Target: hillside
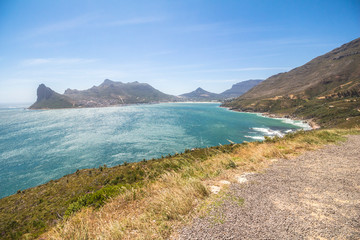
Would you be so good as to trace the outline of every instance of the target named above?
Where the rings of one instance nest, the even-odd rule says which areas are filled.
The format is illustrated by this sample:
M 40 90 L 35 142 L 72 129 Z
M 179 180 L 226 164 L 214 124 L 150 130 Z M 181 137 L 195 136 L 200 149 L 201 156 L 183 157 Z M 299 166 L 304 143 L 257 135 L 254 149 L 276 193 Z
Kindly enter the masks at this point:
M 49 88 L 47 92 L 51 94 L 46 95 L 42 94 L 44 90 L 45 85 L 41 84 L 38 89 L 38 101 L 30 107 L 31 109 L 52 108 L 90 107 L 105 107 L 114 105 L 129 104 L 146 103 L 161 102 L 176 101 L 178 98 L 174 96 L 165 94 L 149 85 L 150 84 L 135 82 L 127 83 L 117 82 L 106 79 L 103 83 L 98 86 L 93 86 L 92 88 L 85 90 L 77 90 L 67 89 L 62 95 L 53 91 Z
M 195 101 L 207 101 L 218 100 L 222 98 L 221 95 L 214 93 L 209 92 L 199 87 L 195 90 L 189 93 L 186 93 L 179 96 L 182 97 L 188 100 Z
M 235 100 L 226 102 L 223 106 L 242 111 L 268 112 L 283 115 L 290 115 L 303 118 L 313 118 L 319 122 L 322 126 L 342 126 L 360 124 L 360 104 L 359 100 L 360 92 L 360 37 L 346 44 L 312 60 L 304 65 L 288 72 L 275 75 L 267 79 L 256 86 L 246 93 Z
M 242 95 L 263 81 L 264 80 L 246 80 L 248 81 L 243 81 L 235 84 L 229 89 L 225 91 L 220 94 L 223 98 L 233 98 L 238 97 Z

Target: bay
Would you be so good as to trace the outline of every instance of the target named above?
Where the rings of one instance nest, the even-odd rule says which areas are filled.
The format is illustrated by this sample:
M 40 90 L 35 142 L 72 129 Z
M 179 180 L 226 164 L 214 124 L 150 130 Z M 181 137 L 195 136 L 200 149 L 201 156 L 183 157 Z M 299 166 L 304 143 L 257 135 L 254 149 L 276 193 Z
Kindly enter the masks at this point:
M 261 140 L 265 136 L 281 135 L 287 132 L 309 127 L 298 121 L 268 118 L 255 114 L 234 112 L 224 108 L 220 108 L 218 103 L 163 103 L 161 104 L 138 105 L 103 108 L 71 109 L 49 110 L 29 110 L 22 108 L 0 108 L 0 198 L 13 194 L 18 190 L 36 186 L 74 172 L 78 169 L 98 167 L 100 165 L 114 166 L 126 162 L 132 162 L 161 157 L 170 154 L 179 153 L 187 149 L 213 146 L 221 144 L 229 144 L 230 141 L 238 143 L 245 141 Z

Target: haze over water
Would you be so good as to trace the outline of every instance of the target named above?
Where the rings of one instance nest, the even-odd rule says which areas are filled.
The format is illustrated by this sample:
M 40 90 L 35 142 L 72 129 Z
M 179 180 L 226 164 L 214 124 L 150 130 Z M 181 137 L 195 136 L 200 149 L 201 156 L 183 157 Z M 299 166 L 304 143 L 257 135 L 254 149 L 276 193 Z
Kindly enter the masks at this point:
M 97 167 L 101 165 L 113 166 L 127 162 L 132 162 L 159 157 L 193 148 L 213 146 L 221 144 L 229 144 L 228 140 L 238 143 L 245 141 L 261 140 L 264 135 L 274 135 L 301 128 L 301 123 L 268 118 L 249 113 L 242 113 L 234 112 L 219 107 L 218 103 L 167 103 L 165 104 L 143 105 L 103 108 L 47 110 L 28 110 L 20 108 L 0 108 L 0 198 L 13 194 L 19 189 L 24 189 L 42 184 L 52 179 L 56 179 L 80 169 Z

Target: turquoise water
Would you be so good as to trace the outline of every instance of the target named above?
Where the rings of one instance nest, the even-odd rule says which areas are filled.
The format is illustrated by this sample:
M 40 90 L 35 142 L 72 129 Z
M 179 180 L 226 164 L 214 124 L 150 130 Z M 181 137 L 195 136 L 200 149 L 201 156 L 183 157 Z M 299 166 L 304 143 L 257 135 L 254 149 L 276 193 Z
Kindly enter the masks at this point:
M 82 109 L 44 110 L 28 110 L 21 108 L 0 108 L 0 198 L 14 193 L 19 189 L 24 189 L 42 184 L 52 179 L 56 179 L 80 169 L 97 167 L 104 164 L 111 166 L 121 164 L 126 161 L 131 162 L 160 157 L 171 153 L 182 152 L 187 148 L 204 147 L 222 144 L 229 144 L 228 140 L 239 143 L 246 141 L 260 140 L 265 135 L 279 135 L 290 130 L 300 129 L 294 122 L 262 117 L 255 114 L 233 112 L 220 107 L 215 103 L 167 103 L 165 104 L 142 105 L 119 107 Z

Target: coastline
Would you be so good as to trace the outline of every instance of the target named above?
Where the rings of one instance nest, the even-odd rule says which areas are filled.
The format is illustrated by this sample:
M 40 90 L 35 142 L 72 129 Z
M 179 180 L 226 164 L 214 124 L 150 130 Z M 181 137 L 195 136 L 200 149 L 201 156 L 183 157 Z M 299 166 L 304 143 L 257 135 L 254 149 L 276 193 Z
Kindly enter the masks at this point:
M 320 129 L 321 127 L 322 126 L 318 125 L 314 119 L 302 119 L 294 116 L 286 115 L 284 116 L 270 113 L 264 112 L 262 113 L 258 113 L 264 116 L 272 118 L 276 118 L 289 119 L 297 121 L 301 121 L 309 125 L 312 129 L 313 130 Z
M 31 106 L 27 107 L 20 107 L 22 108 L 30 110 L 55 110 L 74 109 L 85 109 L 92 108 L 90 109 L 98 108 L 102 108 L 121 107 L 139 105 L 148 105 L 157 104 L 172 103 L 191 104 L 201 103 L 208 104 L 214 104 L 216 103 L 221 104 L 221 102 L 210 102 L 212 101 L 207 102 L 199 101 L 200 102 L 194 101 L 170 101 L 168 102 L 156 102 L 140 103 L 136 103 L 120 104 L 104 106 L 85 106 L 87 107 L 79 106 L 75 107 L 59 108 L 31 108 Z
M 221 106 L 220 104 L 220 107 L 225 108 L 231 111 L 244 113 L 248 113 L 257 114 L 261 116 L 270 118 L 279 119 L 284 119 L 282 120 L 289 119 L 295 121 L 302 121 L 303 123 L 308 125 L 311 129 L 312 130 L 320 129 L 322 127 L 313 119 L 304 119 L 297 117 L 289 115 L 281 114 L 277 114 L 265 112 L 258 112 L 242 111 L 238 109 L 227 107 Z
M 85 208 L 92 209 L 92 206 L 101 206 L 101 211 L 105 211 L 113 198 L 124 199 L 130 196 L 139 196 L 126 203 L 132 204 L 138 201 L 148 202 L 148 210 L 153 212 L 154 203 L 162 202 L 160 209 L 168 209 L 172 195 L 181 200 L 175 203 L 188 201 L 189 197 L 198 196 L 192 200 L 194 204 L 207 198 L 210 193 L 205 190 L 221 178 L 226 179 L 236 168 L 240 171 L 253 171 L 254 157 L 260 167 L 266 158 L 271 163 L 278 153 L 289 154 L 288 148 L 280 148 L 271 140 L 265 141 L 241 144 L 233 144 L 188 150 L 183 153 L 171 155 L 156 159 L 124 164 L 111 167 L 101 166 L 94 168 L 81 169 L 57 179 L 35 187 L 24 190 L 20 190 L 15 194 L 0 199 L 4 207 L 0 214 L 3 214 L 2 225 L 14 232 L 36 237 L 45 232 L 44 238 L 52 235 L 51 229 L 58 224 L 76 224 L 71 219 L 63 222 L 61 220 L 73 215 Z M 175 195 L 173 189 L 189 189 L 188 181 L 184 181 L 184 185 L 166 185 L 163 189 L 171 196 L 164 201 L 161 194 L 160 199 L 147 198 L 141 199 L 140 191 L 148 191 L 148 196 L 157 196 L 147 184 L 151 184 L 148 179 L 154 180 L 156 185 L 161 187 L 163 176 L 166 176 L 167 183 L 179 182 L 176 176 L 188 176 L 188 165 L 196 170 L 196 164 L 212 162 L 212 169 L 207 165 L 202 165 L 197 169 L 208 169 L 207 176 L 211 176 L 213 169 L 223 169 L 220 178 L 208 177 L 204 180 L 204 173 L 200 172 L 197 176 L 197 182 L 204 185 L 190 185 L 202 187 L 195 191 L 195 195 L 182 190 L 183 195 Z M 291 142 L 303 137 L 311 136 L 323 141 L 321 133 L 329 130 L 321 130 L 319 131 L 299 131 L 294 134 L 295 138 L 277 138 L 273 141 L 287 141 Z M 267 113 L 244 112 L 270 118 L 278 118 L 299 120 L 289 116 L 288 117 Z M 35 215 L 37 219 L 41 219 L 43 225 L 36 225 L 26 217 Z M 162 223 L 163 215 L 147 219 L 151 223 Z M 272 147 L 273 151 L 265 151 L 265 153 L 272 152 L 274 156 L 264 155 L 261 149 Z M 23 223 L 14 227 L 9 224 L 12 220 Z M 288 144 L 293 147 L 292 151 L 300 152 L 298 145 Z M 126 220 L 131 217 L 121 215 L 121 211 L 116 214 Z M 98 215 L 82 215 L 86 220 Z M 172 172 L 182 171 L 174 177 L 167 172 Z M 238 148 L 243 149 L 240 155 L 235 155 Z M 234 154 L 232 160 L 228 162 L 228 154 Z M 17 208 L 13 207 L 20 201 L 22 201 L 21 207 Z M 132 228 L 128 227 L 123 231 L 134 232 Z M 230 111 L 243 112 L 236 109 L 225 108 Z M 173 216 L 179 216 L 179 212 L 174 210 Z M 248 154 L 244 165 L 244 153 Z M 301 141 L 304 145 L 303 149 L 305 149 L 307 142 Z M 43 209 L 49 209 L 44 216 Z M 191 213 L 192 207 L 184 215 Z M 225 161 L 219 165 L 219 159 Z M 177 210 L 182 206 L 175 205 Z M 319 144 L 311 142 L 311 146 Z M 151 178 L 143 178 L 143 176 L 151 176 Z M 288 145 L 281 142 L 281 146 Z M 222 158 L 224 153 L 227 158 Z M 169 224 L 174 223 L 167 220 Z M 148 228 L 154 227 L 151 224 Z M 204 194 L 199 196 L 199 192 Z M 75 226 L 74 231 L 78 230 Z

